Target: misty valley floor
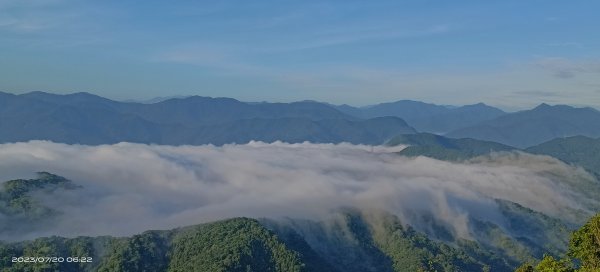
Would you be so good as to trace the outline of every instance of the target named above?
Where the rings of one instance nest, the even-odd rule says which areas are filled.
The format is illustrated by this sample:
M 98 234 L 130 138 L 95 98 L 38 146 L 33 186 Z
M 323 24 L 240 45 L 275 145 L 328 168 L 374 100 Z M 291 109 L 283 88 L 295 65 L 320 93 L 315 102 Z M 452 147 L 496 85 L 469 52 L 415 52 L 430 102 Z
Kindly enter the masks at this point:
M 144 267 L 173 271 L 190 271 L 191 267 L 200 267 L 198 271 L 301 271 L 415 271 L 419 269 L 445 271 L 510 271 L 521 263 L 541 258 L 545 252 L 557 255 L 565 253 L 570 232 L 585 222 L 598 208 L 599 185 L 593 174 L 550 157 L 509 150 L 456 161 L 399 155 L 405 146 L 374 146 L 343 144 L 297 144 L 252 142 L 244 145 L 204 146 L 163 146 L 126 143 L 96 146 L 70 145 L 39 141 L 0 145 L 0 172 L 4 181 L 1 197 L 3 256 L 17 256 L 55 254 L 66 256 L 73 254 L 94 256 L 93 264 L 36 264 L 35 267 L 57 267 L 62 271 L 143 271 Z M 31 264 L 13 263 L 4 257 L 2 265 L 19 272 Z M 34 178 L 32 172 L 46 170 Z M 226 219 L 214 223 L 196 224 Z M 166 230 L 144 232 L 151 229 Z

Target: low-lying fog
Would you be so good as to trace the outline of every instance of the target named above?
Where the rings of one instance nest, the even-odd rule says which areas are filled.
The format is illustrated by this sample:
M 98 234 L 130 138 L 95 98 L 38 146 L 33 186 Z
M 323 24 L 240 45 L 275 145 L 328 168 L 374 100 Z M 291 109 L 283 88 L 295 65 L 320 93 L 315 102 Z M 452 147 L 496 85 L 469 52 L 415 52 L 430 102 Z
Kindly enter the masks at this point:
M 451 163 L 423 157 L 409 158 L 394 154 L 400 148 L 377 147 L 343 144 L 297 144 L 253 142 L 245 145 L 205 146 L 161 146 L 125 143 L 100 146 L 67 145 L 41 141 L 0 145 L 0 177 L 2 181 L 17 178 L 32 178 L 35 171 L 47 171 L 70 179 L 84 188 L 78 190 L 58 192 L 40 197 L 45 204 L 63 212 L 55 224 L 42 226 L 34 233 L 0 234 L 0 239 L 21 240 L 43 235 L 59 235 L 71 237 L 81 235 L 130 235 L 150 229 L 166 229 L 238 216 L 275 218 L 282 217 L 319 218 L 340 207 L 357 207 L 365 209 L 382 209 L 398 215 L 405 223 L 412 224 L 409 213 L 427 211 L 453 228 L 454 233 L 462 237 L 469 237 L 467 223 L 469 214 L 501 224 L 502 220 L 494 198 L 506 199 L 553 216 L 568 219 L 572 210 L 583 209 L 581 203 L 591 200 L 571 188 L 571 184 L 591 177 L 581 169 L 566 165 L 552 158 L 521 153 L 496 154 L 462 163 Z M 0 221 L 9 219 L 0 217 Z

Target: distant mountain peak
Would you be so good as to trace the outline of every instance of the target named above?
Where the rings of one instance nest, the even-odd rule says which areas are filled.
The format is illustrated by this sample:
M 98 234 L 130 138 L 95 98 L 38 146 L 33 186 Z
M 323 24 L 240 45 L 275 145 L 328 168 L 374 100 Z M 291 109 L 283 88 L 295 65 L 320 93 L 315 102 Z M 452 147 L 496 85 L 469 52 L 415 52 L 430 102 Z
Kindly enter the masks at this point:
M 22 96 L 27 97 L 80 97 L 78 98 L 87 97 L 94 98 L 107 99 L 100 96 L 87 92 L 78 92 L 63 94 L 57 94 L 41 91 L 34 91 L 26 93 L 20 95 Z
M 561 104 L 555 105 L 551 105 L 544 103 L 542 103 L 530 111 L 547 111 L 566 110 L 594 110 L 595 112 L 595 109 L 588 107 L 575 107 L 567 105 Z
M 420 132 L 442 133 L 469 126 L 498 117 L 507 113 L 499 109 L 482 103 L 470 105 L 460 106 L 437 105 L 435 104 L 410 100 L 399 100 L 394 102 L 384 103 L 363 107 L 353 107 L 346 105 L 335 106 L 337 109 L 347 114 L 363 118 L 370 118 L 386 116 L 395 116 L 403 119 Z
M 542 143 L 554 138 L 567 136 L 582 135 L 590 137 L 596 137 L 600 136 L 600 112 L 592 108 L 582 108 L 565 105 L 551 105 L 543 103 L 530 110 L 525 110 L 508 114 L 468 127 L 452 131 L 446 134 L 446 136 L 457 138 L 472 138 L 493 141 L 517 147 L 524 148 Z
M 175 97 L 167 99 L 157 103 L 173 102 L 177 101 L 182 102 L 189 102 L 208 101 L 224 101 L 233 102 L 244 103 L 234 98 L 220 97 L 214 97 L 204 96 L 192 95 L 194 96 L 180 97 Z
M 14 94 L 0 91 L 0 96 L 16 96 Z
M 77 92 L 69 94 L 65 94 L 68 96 L 87 96 L 100 97 L 97 95 L 95 95 L 88 92 L 82 91 L 81 92 Z
M 560 109 L 576 109 L 576 108 L 571 106 L 559 104 L 557 105 L 550 105 L 546 103 L 541 103 L 541 104 L 534 108 L 533 110 L 541 110 Z
M 544 109 L 548 109 L 553 107 L 552 106 L 546 103 L 542 103 L 540 104 L 532 110 Z
M 466 105 L 459 107 L 454 108 L 457 109 L 461 109 L 459 108 L 468 109 L 487 109 L 501 112 L 505 112 L 503 110 L 496 108 L 482 102 L 481 102 L 474 104 Z
M 307 99 L 305 100 L 298 101 L 296 102 L 305 103 L 317 103 L 322 104 L 324 103 L 314 100 Z
M 110 99 L 86 92 L 78 92 L 66 94 L 56 94 L 40 91 L 34 91 L 23 94 L 17 96 L 22 97 L 27 99 L 34 100 L 42 101 L 46 103 L 65 105 L 83 104 L 90 105 L 112 105 L 117 102 Z

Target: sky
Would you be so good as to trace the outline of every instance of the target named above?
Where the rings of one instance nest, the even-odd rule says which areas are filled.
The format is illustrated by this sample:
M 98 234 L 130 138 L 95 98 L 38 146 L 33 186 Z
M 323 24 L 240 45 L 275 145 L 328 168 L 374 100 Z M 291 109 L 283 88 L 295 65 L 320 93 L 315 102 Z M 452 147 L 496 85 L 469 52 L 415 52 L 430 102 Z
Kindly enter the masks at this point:
M 482 102 L 509 110 L 529 108 L 541 103 L 600 107 L 600 36 L 598 32 L 600 1 L 549 1 L 535 0 L 477 1 L 473 0 L 439 1 L 428 0 L 330 1 L 259 0 L 255 1 L 152 1 L 0 0 L 0 91 L 15 93 L 42 91 L 57 93 L 88 92 L 118 100 L 190 95 L 236 98 L 243 101 L 284 101 L 313 100 L 359 106 L 405 99 L 450 105 L 461 105 Z

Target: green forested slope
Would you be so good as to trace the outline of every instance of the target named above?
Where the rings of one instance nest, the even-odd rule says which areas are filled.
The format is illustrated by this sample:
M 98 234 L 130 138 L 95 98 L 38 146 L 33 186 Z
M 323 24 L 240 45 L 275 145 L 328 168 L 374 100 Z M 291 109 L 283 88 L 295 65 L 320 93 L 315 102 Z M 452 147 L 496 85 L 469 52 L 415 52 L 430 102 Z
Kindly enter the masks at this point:
M 407 145 L 409 146 L 398 153 L 407 156 L 425 156 L 441 160 L 459 161 L 490 153 L 496 151 L 504 151 L 515 150 L 516 148 L 493 142 L 465 138 L 463 139 L 453 139 L 438 135 L 427 133 L 421 133 L 417 134 L 411 134 L 397 135 L 385 144 L 389 146 Z
M 568 163 L 580 166 L 600 177 L 600 139 L 596 139 L 583 136 L 572 136 L 574 137 L 559 138 L 528 148 L 524 151 L 535 154 L 549 155 Z
M 31 241 L 0 244 L 0 271 L 486 271 L 492 267 L 496 271 L 509 271 L 511 267 L 493 255 L 479 249 L 470 252 L 434 241 L 410 228 L 405 228 L 394 216 L 389 216 L 378 225 L 374 225 L 360 215 L 353 213 L 341 213 L 342 221 L 336 226 L 330 227 L 320 226 L 322 233 L 315 229 L 316 236 L 322 235 L 322 247 L 306 242 L 302 234 L 295 231 L 292 225 L 274 225 L 282 223 L 261 223 L 255 219 L 239 218 L 168 231 L 152 231 L 126 238 L 100 237 L 81 237 L 68 239 L 59 237 L 41 238 Z M 12 257 L 31 256 L 93 257 L 92 263 L 36 263 L 12 262 Z M 320 223 L 313 226 L 318 229 Z
M 307 271 L 307 264 L 303 262 L 299 254 L 289 249 L 279 240 L 275 234 L 262 226 L 255 219 L 237 218 L 229 220 L 169 231 L 150 231 L 127 238 L 97 237 L 98 238 L 82 237 L 70 239 L 57 237 L 41 238 L 31 241 L 15 243 L 3 243 L 0 247 L 2 271 L 201 271 Z M 54 256 L 93 257 L 93 263 L 12 263 L 11 258 L 19 256 Z
M 568 253 L 561 258 L 557 258 L 556 255 L 548 254 L 542 260 L 536 264 L 527 263 L 518 268 L 515 272 L 595 272 L 600 271 L 600 213 L 589 220 L 586 224 L 576 231 L 572 233 Z
M 48 207 L 31 195 L 35 193 L 41 194 L 50 193 L 59 190 L 73 190 L 81 187 L 64 178 L 59 176 L 44 172 L 39 172 L 37 178 L 31 179 L 16 179 L 3 182 L 0 186 L 0 219 L 5 219 L 0 221 L 0 232 L 10 232 L 16 230 L 24 232 L 27 230 L 34 230 L 39 226 L 49 223 L 60 211 L 52 207 Z
M 469 230 L 473 236 L 469 241 L 459 237 L 432 215 L 414 214 L 434 232 L 422 233 L 402 223 L 397 216 L 381 211 L 368 211 L 348 208 L 340 210 L 321 220 L 291 219 L 284 220 L 237 218 L 165 231 L 149 231 L 130 237 L 83 237 L 71 238 L 51 237 L 19 242 L 0 242 L 0 271 L 345 271 L 511 271 L 519 263 L 542 258 L 545 251 L 558 256 L 566 251 L 569 228 L 561 221 L 511 202 L 498 200 L 498 206 L 506 223 L 502 226 L 475 217 L 469 218 Z M 4 182 L 0 191 L 2 227 L 4 234 L 19 228 L 29 228 L 22 233 L 35 233 L 61 213 L 60 207 L 47 207 L 36 199 L 37 193 L 76 189 L 81 187 L 62 177 L 43 172 L 35 179 L 21 179 Z M 34 263 L 12 262 L 12 257 L 92 257 L 92 263 L 44 262 Z

